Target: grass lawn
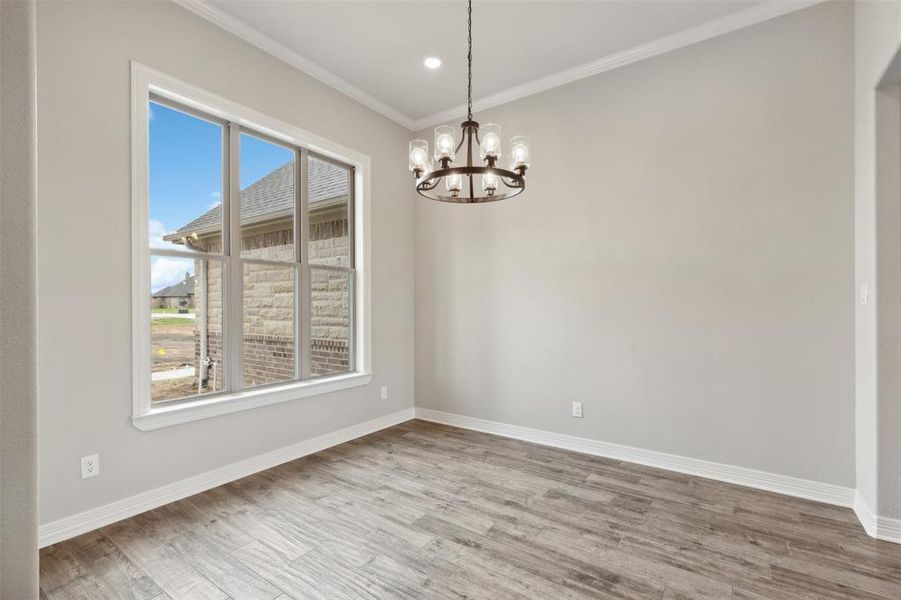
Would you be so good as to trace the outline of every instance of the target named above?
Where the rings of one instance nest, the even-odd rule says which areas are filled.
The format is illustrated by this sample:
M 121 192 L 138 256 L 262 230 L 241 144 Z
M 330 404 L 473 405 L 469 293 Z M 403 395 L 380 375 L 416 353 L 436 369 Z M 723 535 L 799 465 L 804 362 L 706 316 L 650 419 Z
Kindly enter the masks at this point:
M 180 309 L 176 308 L 152 308 L 152 313 L 178 313 Z M 189 308 L 187 313 L 191 314 L 195 313 L 195 308 Z
M 182 329 L 193 334 L 195 323 L 193 320 L 176 317 L 170 318 L 159 318 L 151 320 L 151 332 L 153 333 L 155 329 L 178 327 L 184 328 Z

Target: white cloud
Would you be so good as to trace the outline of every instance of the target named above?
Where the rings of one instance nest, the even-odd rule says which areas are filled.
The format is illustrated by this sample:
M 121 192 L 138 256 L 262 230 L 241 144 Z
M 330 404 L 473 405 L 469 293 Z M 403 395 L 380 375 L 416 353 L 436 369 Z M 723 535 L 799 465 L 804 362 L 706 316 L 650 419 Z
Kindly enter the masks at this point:
M 186 272 L 190 275 L 194 275 L 194 269 L 195 261 L 190 259 L 182 259 L 162 256 L 160 257 L 153 257 L 151 263 L 151 291 L 155 292 L 161 289 L 178 283 L 185 280 Z
M 162 239 L 167 232 L 164 224 L 160 221 L 151 219 L 148 226 L 149 240 L 149 244 L 151 248 L 163 248 L 170 247 L 172 245 Z

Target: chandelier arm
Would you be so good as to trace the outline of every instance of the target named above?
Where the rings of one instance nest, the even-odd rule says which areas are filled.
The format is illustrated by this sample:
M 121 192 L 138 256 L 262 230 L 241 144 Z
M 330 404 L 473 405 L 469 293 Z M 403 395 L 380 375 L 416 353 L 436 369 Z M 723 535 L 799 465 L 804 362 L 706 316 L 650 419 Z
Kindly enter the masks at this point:
M 455 155 L 459 152 L 463 145 L 466 139 L 465 131 L 464 129 L 464 134 L 465 135 L 461 136 L 460 142 L 456 148 L 454 152 L 454 156 Z
M 420 189 L 423 191 L 429 191 L 435 189 L 439 184 L 442 181 L 443 177 L 438 177 L 434 179 L 430 185 L 423 185 Z

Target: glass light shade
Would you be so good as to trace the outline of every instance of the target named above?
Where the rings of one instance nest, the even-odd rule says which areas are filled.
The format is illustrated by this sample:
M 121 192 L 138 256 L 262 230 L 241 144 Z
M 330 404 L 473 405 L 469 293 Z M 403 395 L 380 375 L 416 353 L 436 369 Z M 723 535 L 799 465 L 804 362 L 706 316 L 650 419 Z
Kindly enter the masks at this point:
M 480 155 L 483 160 L 490 156 L 498 159 L 501 155 L 501 127 L 493 123 L 489 123 L 481 127 L 479 132 L 480 144 Z
M 456 196 L 461 191 L 462 187 L 462 176 L 458 174 L 449 175 L 445 178 L 447 191 L 453 196 Z
M 516 136 L 511 139 L 510 144 L 510 167 L 514 170 L 520 167 L 530 167 L 530 158 L 529 137 L 525 136 Z
M 429 170 L 430 162 L 428 142 L 424 140 L 414 140 L 409 143 L 409 167 L 411 171 L 419 170 L 424 172 Z
M 455 131 L 452 127 L 446 126 L 440 126 L 435 128 L 435 159 L 439 160 L 443 158 L 449 158 L 453 161 L 456 147 Z
M 485 174 L 482 178 L 482 184 L 483 190 L 487 192 L 491 195 L 497 190 L 499 184 L 499 180 L 497 176 L 493 174 Z

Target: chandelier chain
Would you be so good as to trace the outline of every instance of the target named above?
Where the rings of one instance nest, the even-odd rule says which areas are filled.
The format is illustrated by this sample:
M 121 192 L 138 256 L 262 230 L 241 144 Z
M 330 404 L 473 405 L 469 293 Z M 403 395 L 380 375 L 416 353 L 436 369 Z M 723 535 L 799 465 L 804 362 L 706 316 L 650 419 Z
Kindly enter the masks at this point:
M 473 117 L 472 112 L 472 0 L 468 0 L 468 120 L 471 121 Z

